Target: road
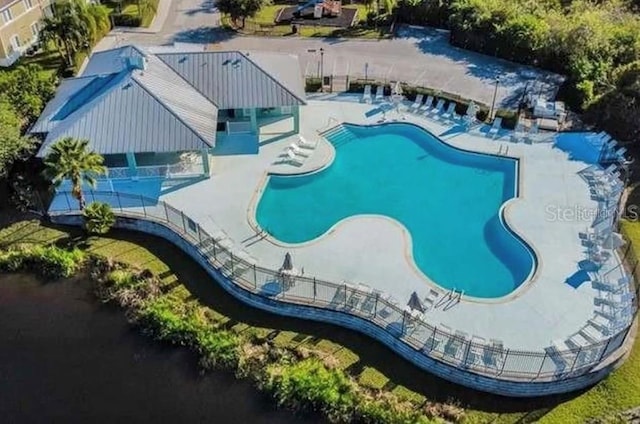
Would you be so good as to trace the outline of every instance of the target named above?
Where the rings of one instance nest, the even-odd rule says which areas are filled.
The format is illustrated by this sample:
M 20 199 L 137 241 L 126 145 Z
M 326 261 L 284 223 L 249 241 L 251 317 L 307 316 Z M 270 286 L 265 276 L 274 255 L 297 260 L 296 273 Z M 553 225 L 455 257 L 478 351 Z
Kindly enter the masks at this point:
M 98 48 L 104 48 L 131 43 L 143 45 L 163 45 L 177 42 L 215 44 L 207 47 L 217 49 L 256 50 L 285 52 L 298 55 L 305 76 L 319 76 L 322 61 L 324 75 L 331 74 L 373 78 L 386 81 L 400 81 L 458 95 L 487 105 L 491 104 L 498 78 L 496 103 L 502 107 L 516 107 L 525 91 L 553 97 L 563 78 L 554 74 L 453 47 L 448 44 L 446 31 L 432 29 L 401 27 L 396 38 L 390 40 L 318 39 L 291 37 L 246 37 L 230 34 L 219 28 L 219 15 L 213 1 L 185 0 L 171 2 L 165 23 L 157 33 L 127 32 L 116 30 Z M 321 60 L 319 51 L 321 47 L 325 51 Z

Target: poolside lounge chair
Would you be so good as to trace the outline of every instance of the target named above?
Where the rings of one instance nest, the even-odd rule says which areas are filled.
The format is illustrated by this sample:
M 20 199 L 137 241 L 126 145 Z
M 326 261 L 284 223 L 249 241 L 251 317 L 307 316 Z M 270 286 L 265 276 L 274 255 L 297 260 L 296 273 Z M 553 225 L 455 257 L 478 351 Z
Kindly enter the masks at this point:
M 437 351 L 439 347 L 443 341 L 443 336 L 439 329 L 434 329 L 423 347 L 426 352 Z
M 307 151 L 302 149 L 295 143 L 291 143 L 288 147 L 293 153 L 297 155 L 305 158 L 309 156 L 311 154 Z
M 523 124 L 519 122 L 518 122 L 516 126 L 514 131 L 511 136 L 510 139 L 512 142 L 517 143 L 523 141 L 526 134 L 526 132 Z
M 539 132 L 539 128 L 537 122 L 534 122 L 524 138 L 525 143 L 532 143 L 535 141 L 535 137 Z
M 607 335 L 611 333 L 611 329 L 614 323 L 612 320 L 601 315 L 595 313 L 594 317 L 589 320 L 588 319 L 588 323 L 599 330 L 602 334 Z
M 425 308 L 427 311 L 433 308 L 437 301 L 441 293 L 431 288 L 429 294 L 425 297 L 423 301 Z
M 361 101 L 362 102 L 366 103 L 370 103 L 372 102 L 371 89 L 371 85 L 367 85 L 369 84 L 365 85 L 363 95 Z
M 315 149 L 317 145 L 317 140 L 315 143 L 309 141 L 304 137 L 300 134 L 298 136 L 297 144 L 300 148 L 312 150 Z
M 580 329 L 578 333 L 583 337 L 588 340 L 592 343 L 597 343 L 602 340 L 604 336 L 598 329 L 594 327 L 589 324 Z
M 431 109 L 433 105 L 434 97 L 431 95 L 429 95 L 424 103 L 417 111 L 419 111 L 426 112 L 426 111 Z
M 446 110 L 442 115 L 443 120 L 448 120 L 454 116 L 455 114 L 456 103 L 454 102 L 450 102 Z
M 503 360 L 504 354 L 504 349 L 502 341 L 496 339 L 492 339 L 490 344 L 485 344 L 483 351 L 483 355 L 482 360 L 487 367 L 498 368 Z
M 303 164 L 303 160 L 300 159 L 292 150 L 288 149 L 287 149 L 285 153 L 285 160 L 290 163 L 297 166 L 301 166 Z
M 483 362 L 483 355 L 486 345 L 486 341 L 484 338 L 473 335 L 471 340 L 465 361 L 465 366 L 470 367 L 470 366 L 479 365 Z
M 488 137 L 495 138 L 501 128 L 502 121 L 502 117 L 496 117 L 494 120 L 492 125 L 487 134 Z
M 414 111 L 419 109 L 422 105 L 423 99 L 424 99 L 424 95 L 422 94 L 418 94 L 416 97 L 414 102 L 409 109 L 410 111 Z
M 435 106 L 425 112 L 425 115 L 429 115 L 431 114 L 436 115 L 440 113 L 443 109 L 444 108 L 445 100 L 443 99 L 438 99 L 438 100 Z
M 378 102 L 378 101 L 382 101 L 384 97 L 384 85 L 380 85 L 376 87 L 375 101 Z

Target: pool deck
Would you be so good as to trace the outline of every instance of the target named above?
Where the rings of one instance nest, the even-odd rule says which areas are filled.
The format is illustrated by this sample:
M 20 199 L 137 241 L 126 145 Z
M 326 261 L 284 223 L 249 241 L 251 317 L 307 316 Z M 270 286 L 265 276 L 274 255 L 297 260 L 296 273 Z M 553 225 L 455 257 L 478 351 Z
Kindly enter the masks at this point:
M 309 172 L 330 164 L 335 153 L 333 147 L 317 134 L 340 122 L 363 124 L 378 123 L 383 113 L 371 114 L 378 106 L 362 104 L 347 96 L 322 100 L 310 100 L 308 106 L 301 108 L 301 132 L 307 140 L 318 141 L 317 147 L 300 167 L 283 162 L 282 152 L 297 136 L 277 136 L 281 123 L 263 129 L 262 144 L 258 155 L 212 156 L 211 178 L 163 195 L 162 199 L 200 223 L 207 230 L 223 229 L 235 243 L 235 247 L 255 257 L 260 265 L 276 269 L 280 268 L 286 251 L 291 253 L 295 268 L 304 270 L 304 274 L 335 282 L 363 283 L 391 294 L 402 304 L 406 304 L 413 291 L 423 299 L 431 288 L 441 289 L 419 270 L 412 261 L 410 236 L 400 222 L 381 216 L 354 216 L 340 222 L 320 238 L 300 245 L 286 245 L 270 238 L 256 237 L 255 208 L 270 172 L 288 174 Z M 598 294 L 588 281 L 575 288 L 564 281 L 580 270 L 579 263 L 587 258 L 579 234 L 592 224 L 590 219 L 579 217 L 552 220 L 558 211 L 597 211 L 598 203 L 591 199 L 588 185 L 578 172 L 591 164 L 569 158 L 571 153 L 557 148 L 553 143 L 527 144 L 510 142 L 506 130 L 495 141 L 486 137 L 487 126 L 469 132 L 421 117 L 393 111 L 386 113 L 386 121 L 409 122 L 423 127 L 453 146 L 473 151 L 495 154 L 508 150 L 506 156 L 520 159 L 519 197 L 508 202 L 505 211 L 505 218 L 511 228 L 534 249 L 538 263 L 532 278 L 506 297 L 492 300 L 463 297 L 459 303 L 434 309 L 425 314 L 425 319 L 435 325 L 441 324 L 487 339 L 501 339 L 507 349 L 541 350 L 555 340 L 564 340 L 579 331 L 595 313 L 594 299 Z M 450 266 L 464 266 L 464 246 L 460 246 L 460 262 Z

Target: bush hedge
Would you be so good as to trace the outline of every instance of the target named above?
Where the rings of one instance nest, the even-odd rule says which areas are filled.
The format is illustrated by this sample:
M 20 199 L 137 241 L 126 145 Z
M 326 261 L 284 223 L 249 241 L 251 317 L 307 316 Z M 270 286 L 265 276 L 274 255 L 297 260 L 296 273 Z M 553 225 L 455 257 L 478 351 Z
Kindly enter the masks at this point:
M 78 249 L 66 250 L 54 246 L 22 245 L 6 251 L 0 251 L 0 271 L 8 271 L 12 272 L 23 271 L 31 271 L 47 279 L 53 280 L 61 278 L 68 278 L 74 275 L 83 266 L 85 258 L 85 254 Z

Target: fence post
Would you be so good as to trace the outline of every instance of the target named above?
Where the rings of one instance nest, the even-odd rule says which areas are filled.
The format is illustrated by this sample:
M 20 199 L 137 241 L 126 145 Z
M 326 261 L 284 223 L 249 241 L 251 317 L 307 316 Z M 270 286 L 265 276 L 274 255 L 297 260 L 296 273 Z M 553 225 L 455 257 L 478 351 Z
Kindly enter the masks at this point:
M 121 213 L 122 213 L 122 206 L 120 198 L 120 196 L 119 192 L 116 192 L 116 198 L 118 203 L 118 207 Z
M 163 207 L 165 212 L 165 217 L 166 221 L 165 222 L 169 223 L 169 217 L 168 213 L 167 204 L 164 202 L 162 202 Z
M 547 351 L 545 349 L 543 359 L 541 363 L 540 367 L 536 376 L 537 379 L 539 377 L 541 373 L 546 359 L 548 355 Z
M 347 306 L 347 302 L 348 298 L 347 293 L 347 286 L 345 282 L 344 287 L 345 296 L 344 305 L 345 309 Z
M 317 284 L 316 279 L 317 278 L 313 277 L 313 302 L 315 303 L 317 295 Z
M 377 316 L 377 309 L 379 297 L 379 293 L 376 293 L 374 307 L 374 311 L 373 315 L 374 317 Z
M 140 200 L 142 205 L 143 210 L 143 214 L 145 218 L 147 217 L 146 210 L 144 203 L 144 198 L 141 194 L 140 196 Z
M 582 347 L 579 347 L 577 354 L 575 356 L 570 372 L 573 372 L 579 356 L 580 356 L 581 350 L 582 352 Z
M 463 366 L 467 367 L 467 361 L 471 346 L 472 341 L 470 340 L 468 340 L 466 350 L 465 348 L 465 353 L 462 362 Z
M 406 313 L 407 312 L 403 310 L 402 315 L 401 336 L 404 335 L 405 331 Z
M 234 258 L 233 253 L 230 252 L 231 271 L 231 278 L 233 281 L 233 275 L 235 271 L 234 268 Z
M 503 361 L 503 363 L 499 374 L 497 375 L 501 375 L 504 371 L 505 365 L 506 367 L 507 357 L 508 359 L 510 349 L 508 348 L 507 348 L 505 353 L 505 357 Z
M 257 265 L 253 264 L 254 283 L 254 288 L 257 292 L 257 275 L 256 266 Z
M 217 261 L 216 252 L 216 246 L 215 239 L 212 244 L 213 248 L 212 251 L 213 249 L 213 255 L 214 261 Z
M 603 360 L 606 352 L 607 352 L 612 339 L 611 336 L 608 340 L 607 338 L 607 342 L 604 349 L 603 350 L 598 361 L 599 362 Z
M 183 212 L 181 210 L 180 212 L 183 225 L 183 230 L 186 235 L 187 232 L 187 227 L 185 219 L 185 216 Z

